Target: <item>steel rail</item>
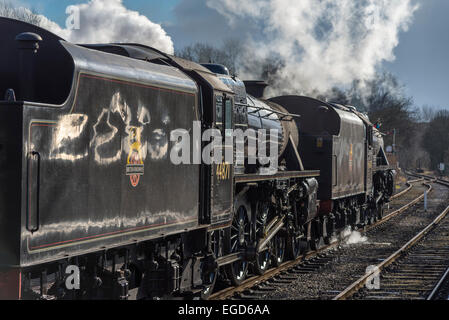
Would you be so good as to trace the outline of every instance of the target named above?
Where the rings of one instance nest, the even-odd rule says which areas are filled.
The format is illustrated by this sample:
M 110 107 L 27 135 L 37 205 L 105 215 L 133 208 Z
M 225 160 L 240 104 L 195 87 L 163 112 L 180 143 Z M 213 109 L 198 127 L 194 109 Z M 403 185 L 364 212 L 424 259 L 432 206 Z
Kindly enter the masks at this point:
M 361 277 L 350 285 L 346 289 L 336 296 L 333 300 L 345 300 L 351 297 L 363 287 L 364 287 L 368 280 L 376 274 L 390 265 L 403 255 L 406 251 L 412 247 L 418 242 L 446 217 L 449 212 L 449 205 L 436 219 L 403 246 L 401 248 L 391 255 L 370 272 Z M 445 183 L 441 183 L 441 184 L 449 187 L 449 185 Z M 440 183 L 439 181 L 435 178 L 434 182 Z
M 367 230 L 369 230 L 382 224 L 386 222 L 392 218 L 402 213 L 411 207 L 418 203 L 424 199 L 424 194 L 422 194 L 404 206 L 392 212 L 383 218 L 383 219 L 368 227 Z M 428 194 L 432 192 L 433 191 L 433 187 L 431 185 L 423 183 L 423 185 L 427 186 L 428 188 L 427 192 Z
M 338 241 L 312 252 L 300 256 L 295 260 L 284 262 L 280 267 L 271 269 L 262 275 L 249 278 L 244 281 L 237 287 L 229 287 L 211 295 L 209 300 L 224 300 L 253 287 L 259 284 L 263 283 L 272 278 L 285 271 L 295 267 L 306 260 L 316 256 L 323 252 L 330 250 L 338 246 L 350 236 L 348 236 Z M 420 195 L 408 204 L 394 211 L 375 223 L 365 228 L 365 232 L 374 228 L 386 222 L 395 216 L 405 211 L 423 199 L 425 195 Z M 425 179 L 419 179 L 415 180 L 409 181 L 406 183 L 410 184 L 422 181 Z M 432 186 L 426 185 L 429 189 L 428 192 L 432 192 Z
M 243 281 L 241 285 L 237 287 L 230 287 L 211 295 L 210 300 L 224 300 L 253 287 L 258 284 L 262 283 L 274 277 L 279 274 L 296 266 L 302 262 L 323 252 L 338 246 L 341 243 L 336 242 L 331 244 L 316 251 L 308 253 L 299 257 L 295 260 L 284 262 L 280 267 L 271 269 L 267 271 L 267 272 L 260 276 L 254 276 Z
M 407 182 L 406 186 L 407 185 L 408 187 L 404 190 L 394 195 L 389 199 L 392 200 L 393 200 L 398 198 L 410 191 L 413 187 L 413 185 L 412 184 Z
M 426 300 L 434 300 L 436 296 L 441 289 L 444 284 L 449 280 L 449 266 L 448 268 L 439 281 L 435 286 L 431 293 L 429 295 Z M 444 180 L 442 179 L 438 179 L 439 183 L 445 185 L 449 187 L 449 181 Z
M 410 191 L 413 187 L 413 183 L 414 183 L 426 180 L 423 178 L 419 178 L 421 179 L 411 180 L 406 182 L 406 184 L 408 187 L 404 190 L 394 195 L 390 198 L 390 200 L 394 200 L 402 196 Z
M 434 288 L 427 298 L 426 300 L 434 300 L 434 299 L 444 284 L 445 284 L 449 277 L 449 267 L 444 274 Z

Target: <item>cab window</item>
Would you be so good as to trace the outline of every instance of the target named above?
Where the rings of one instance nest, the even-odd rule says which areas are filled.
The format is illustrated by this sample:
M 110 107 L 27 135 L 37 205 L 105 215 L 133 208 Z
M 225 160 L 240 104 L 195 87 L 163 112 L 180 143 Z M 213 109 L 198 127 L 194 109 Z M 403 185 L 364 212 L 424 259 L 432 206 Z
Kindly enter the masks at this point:
M 216 123 L 219 124 L 223 123 L 223 99 L 221 96 L 217 96 L 216 101 Z
M 224 124 L 225 132 L 226 136 L 232 136 L 232 130 L 231 132 L 232 127 L 233 109 L 233 105 L 232 100 L 228 98 L 228 99 L 225 100 L 225 126 Z

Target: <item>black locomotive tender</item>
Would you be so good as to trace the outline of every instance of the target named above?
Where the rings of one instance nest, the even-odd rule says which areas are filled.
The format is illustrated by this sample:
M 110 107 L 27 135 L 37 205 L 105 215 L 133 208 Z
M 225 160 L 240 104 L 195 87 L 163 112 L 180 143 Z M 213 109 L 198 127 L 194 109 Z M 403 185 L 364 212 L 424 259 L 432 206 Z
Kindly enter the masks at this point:
M 16 20 L 0 18 L 0 92 L 5 95 L 0 108 L 0 297 L 18 299 L 125 299 L 130 298 L 209 297 L 218 278 L 236 285 L 245 279 L 249 271 L 260 274 L 287 259 L 293 259 L 306 250 L 316 249 L 346 227 L 363 226 L 381 217 L 384 205 L 393 194 L 394 174 L 385 156 L 382 137 L 365 115 L 359 113 L 352 107 L 332 104 L 301 96 L 286 96 L 262 100 L 263 83 L 247 82 L 246 86 L 220 66 L 196 64 L 139 44 L 74 45 L 42 29 Z M 201 121 L 203 129 L 262 128 L 279 130 L 279 172 L 272 176 L 261 175 L 259 166 L 209 165 L 173 165 L 170 160 L 170 131 L 179 128 L 191 129 L 195 120 Z M 66 268 L 71 265 L 80 267 L 80 290 L 68 290 Z

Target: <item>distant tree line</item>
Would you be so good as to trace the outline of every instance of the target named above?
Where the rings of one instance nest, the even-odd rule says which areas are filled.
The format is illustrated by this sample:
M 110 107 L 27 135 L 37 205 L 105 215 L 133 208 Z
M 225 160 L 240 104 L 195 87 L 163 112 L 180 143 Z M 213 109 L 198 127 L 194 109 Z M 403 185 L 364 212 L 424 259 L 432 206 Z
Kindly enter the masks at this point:
M 199 42 L 185 47 L 182 49 L 175 52 L 175 55 L 182 58 L 199 63 L 213 63 L 225 65 L 229 70 L 231 74 L 235 75 L 236 73 L 243 46 L 241 42 L 238 40 L 230 38 L 223 41 L 223 43 L 219 48 L 208 44 Z
M 440 110 L 435 112 L 428 124 L 421 142 L 424 149 L 430 156 L 430 162 L 431 168 L 437 168 L 439 163 L 446 163 L 447 167 L 449 163 L 449 111 L 445 110 Z

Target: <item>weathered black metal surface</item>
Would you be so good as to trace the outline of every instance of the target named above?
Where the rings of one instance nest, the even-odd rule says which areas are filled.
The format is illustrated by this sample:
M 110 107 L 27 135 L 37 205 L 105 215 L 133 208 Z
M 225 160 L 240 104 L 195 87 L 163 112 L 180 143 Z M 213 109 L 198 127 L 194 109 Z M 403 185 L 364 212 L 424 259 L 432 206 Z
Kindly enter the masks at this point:
M 0 152 L 1 173 L 0 228 L 6 228 L 1 233 L 2 265 L 27 265 L 44 260 L 57 259 L 66 254 L 71 255 L 106 246 L 114 246 L 135 240 L 147 239 L 198 227 L 199 183 L 199 165 L 173 165 L 170 160 L 170 131 L 180 128 L 191 131 L 194 120 L 199 120 L 198 105 L 198 90 L 195 83 L 181 72 L 173 68 L 91 50 L 63 42 L 47 33 L 42 33 L 42 50 L 37 55 L 43 59 L 53 59 L 56 65 L 70 57 L 75 70 L 74 76 L 61 70 L 48 69 L 45 79 L 53 79 L 64 75 L 72 84 L 66 103 L 59 105 L 48 105 L 41 102 L 58 100 L 52 98 L 41 100 L 37 94 L 34 101 L 41 103 L 27 102 L 23 104 L 1 105 Z M 7 28 L 1 30 L 0 38 L 5 39 L 17 32 L 28 31 L 40 33 L 41 29 L 0 20 Z M 15 87 L 14 77 L 2 78 L 2 88 Z M 2 57 L 12 57 L 16 49 L 11 45 L 7 50 L 3 46 Z M 54 58 L 45 48 L 56 48 L 54 52 L 64 52 L 63 57 Z M 0 64 L 3 70 L 8 67 L 8 60 L 2 59 Z M 172 201 L 175 193 L 178 201 Z M 54 95 L 61 93 L 55 88 Z M 16 80 L 20 75 L 14 74 Z
M 171 129 L 191 127 L 195 116 L 196 94 L 191 92 L 182 92 L 140 84 L 89 74 L 81 74 L 78 86 L 76 103 L 67 112 L 56 117 L 44 115 L 39 109 L 25 105 L 24 130 L 28 133 L 24 146 L 24 162 L 31 159 L 32 153 L 38 153 L 37 165 L 40 175 L 38 185 L 28 185 L 26 189 L 27 219 L 39 219 L 38 231 L 23 230 L 24 248 L 28 254 L 25 259 L 33 261 L 36 253 L 43 255 L 56 249 L 68 252 L 82 248 L 87 248 L 147 237 L 152 237 L 197 226 L 198 198 L 198 165 L 175 166 L 170 162 L 169 153 Z M 39 198 L 38 209 L 32 208 L 33 200 Z M 26 170 L 28 176 L 34 177 L 30 167 Z M 173 193 L 177 195 L 177 201 L 172 200 Z
M 22 139 L 22 103 L 17 103 L 9 104 L 0 102 L 0 265 L 19 265 L 20 261 L 20 244 L 21 212 L 22 179 L 21 174 L 22 163 L 21 154 L 23 140 Z
M 305 170 L 320 169 L 319 187 L 318 196 L 320 200 L 335 199 L 356 195 L 365 192 L 366 148 L 366 128 L 362 120 L 356 115 L 346 110 L 341 109 L 321 101 L 310 98 L 297 96 L 286 96 L 269 99 L 281 105 L 292 113 L 301 115 L 301 118 L 295 118 L 300 134 L 299 152 L 305 168 Z
M 19 63 L 20 57 L 19 51 L 20 41 L 16 41 L 16 37 L 23 32 L 31 32 L 40 36 L 44 40 L 39 42 L 39 52 L 31 58 L 34 61 L 28 61 L 34 68 L 34 80 L 27 84 L 32 90 L 33 96 L 25 99 L 31 101 L 56 104 L 63 104 L 67 98 L 72 87 L 72 80 L 74 69 L 73 60 L 67 52 L 59 42 L 62 39 L 43 29 L 20 21 L 0 17 L 0 30 L 2 43 L 0 47 L 0 55 L 1 59 L 0 66 L 1 75 L 0 80 L 0 94 L 2 98 L 6 90 L 10 88 L 14 89 L 18 100 L 23 100 L 24 90 L 20 85 L 21 80 L 25 75 L 19 72 L 21 67 Z

